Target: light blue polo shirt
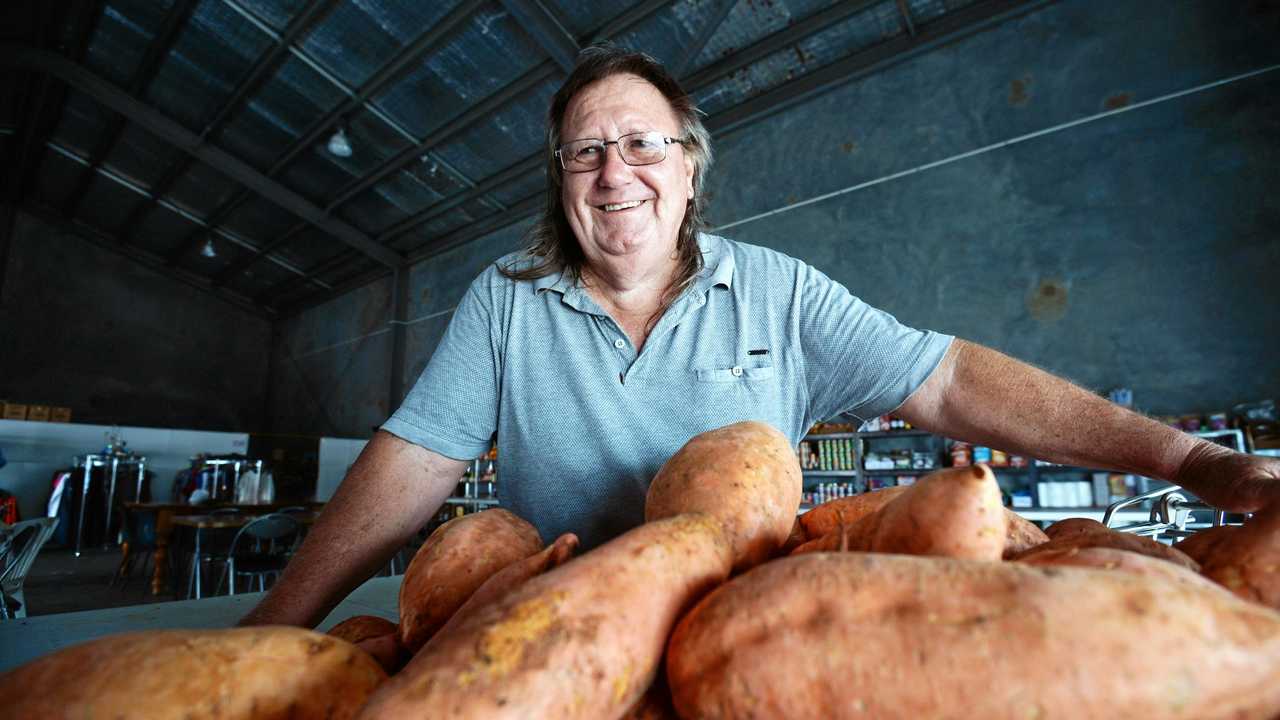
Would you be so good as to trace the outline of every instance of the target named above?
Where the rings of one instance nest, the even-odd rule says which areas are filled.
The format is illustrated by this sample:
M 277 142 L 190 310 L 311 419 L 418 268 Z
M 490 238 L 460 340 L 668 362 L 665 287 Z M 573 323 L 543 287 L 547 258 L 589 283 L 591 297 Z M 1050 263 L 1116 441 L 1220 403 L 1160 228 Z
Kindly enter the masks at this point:
M 571 530 L 587 550 L 641 523 L 647 485 L 665 460 L 697 433 L 747 419 L 771 423 L 797 444 L 812 423 L 845 412 L 864 419 L 893 411 L 920 385 L 940 362 L 952 337 L 913 329 L 863 302 L 815 268 L 778 252 L 705 234 L 700 239 L 705 268 L 659 320 L 638 354 L 618 324 L 564 273 L 520 283 L 501 276 L 497 266 L 529 261 L 518 252 L 500 259 L 474 281 L 459 304 L 440 345 L 404 402 L 382 429 L 451 458 L 471 459 L 484 453 L 497 432 L 501 505 L 534 524 L 547 542 Z

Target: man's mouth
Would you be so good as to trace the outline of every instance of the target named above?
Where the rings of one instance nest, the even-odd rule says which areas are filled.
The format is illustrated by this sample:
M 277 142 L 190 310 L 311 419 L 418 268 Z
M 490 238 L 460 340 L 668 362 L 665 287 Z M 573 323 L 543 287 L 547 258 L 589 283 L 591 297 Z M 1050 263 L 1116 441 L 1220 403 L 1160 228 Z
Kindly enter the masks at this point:
M 599 207 L 606 212 L 616 212 L 626 210 L 637 207 L 645 202 L 644 200 L 637 200 L 618 203 L 607 203 Z

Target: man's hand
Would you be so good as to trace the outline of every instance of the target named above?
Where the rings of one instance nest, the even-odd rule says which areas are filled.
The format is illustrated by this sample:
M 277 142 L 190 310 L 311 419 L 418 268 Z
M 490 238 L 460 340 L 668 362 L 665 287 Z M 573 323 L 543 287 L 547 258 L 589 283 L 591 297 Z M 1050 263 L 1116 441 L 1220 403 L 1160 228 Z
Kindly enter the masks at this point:
M 1230 512 L 1256 512 L 1268 506 L 1280 507 L 1280 460 L 1236 452 L 1212 443 L 1205 442 L 1193 448 L 1171 481 L 1193 492 L 1210 505 Z

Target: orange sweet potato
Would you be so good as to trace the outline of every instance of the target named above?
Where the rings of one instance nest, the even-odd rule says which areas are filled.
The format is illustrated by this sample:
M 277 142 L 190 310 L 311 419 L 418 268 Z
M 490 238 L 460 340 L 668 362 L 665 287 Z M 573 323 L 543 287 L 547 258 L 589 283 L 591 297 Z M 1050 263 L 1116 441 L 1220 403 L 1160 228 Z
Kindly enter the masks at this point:
M 1030 554 L 1018 562 L 1032 565 L 1049 566 L 1070 566 L 1129 572 L 1141 575 L 1156 576 L 1179 582 L 1222 589 L 1202 575 L 1175 563 L 1165 562 L 1149 556 L 1125 550 L 1106 547 L 1081 547 L 1071 546 Z
M 706 512 L 723 521 L 734 543 L 735 571 L 766 561 L 787 539 L 793 526 L 802 491 L 802 474 L 796 454 L 785 435 L 765 423 L 746 421 L 730 425 L 695 436 L 663 465 L 651 483 L 646 498 L 645 519 L 651 521 L 691 512 Z
M 876 511 L 908 490 L 909 486 L 897 486 L 832 500 L 817 506 L 800 516 L 800 521 L 803 525 L 807 541 L 821 538 L 836 529 L 842 519 L 847 526 Z M 1002 554 L 1007 559 L 1018 553 L 1042 543 L 1049 539 L 1039 527 L 1011 510 L 1005 509 L 1006 529 L 1005 547 Z
M 942 470 L 925 476 L 899 493 L 877 510 L 844 527 L 799 547 L 794 554 L 843 550 L 942 556 L 992 561 L 1001 559 L 1006 542 L 1007 520 L 996 479 L 985 465 Z
M 537 531 L 532 525 L 507 510 L 496 508 L 452 519 L 435 530 L 415 555 L 405 572 L 399 595 L 399 643 L 413 654 L 432 636 L 485 580 L 509 564 L 538 553 L 543 547 Z
M 348 642 L 301 628 L 269 626 L 207 631 L 154 631 L 110 636 L 55 652 L 0 676 L 1 715 L 14 718 L 169 718 L 266 720 L 292 718 L 352 718 L 387 675 L 372 658 Z
M 1148 538 L 1109 529 L 1096 522 L 1097 528 L 1081 523 L 1066 531 L 1059 531 L 1057 537 L 1013 556 L 1012 560 L 1024 560 L 1037 553 L 1075 547 L 1081 548 L 1104 547 L 1128 551 L 1171 562 L 1194 572 L 1199 572 L 1200 568 L 1196 562 L 1177 549 Z
M 512 563 L 487 579 L 450 618 L 432 639 L 447 633 L 452 626 L 463 621 L 472 614 L 503 597 L 534 577 L 560 565 L 572 558 L 579 541 L 575 534 L 567 533 L 562 535 L 542 551 L 528 558 Z
M 1173 720 L 1268 719 L 1280 713 L 1280 613 L 1213 589 L 1112 571 L 864 553 L 817 553 L 774 560 L 735 578 L 706 596 L 678 625 L 668 647 L 667 671 L 675 706 L 681 717 L 706 719 L 982 718 L 986 720 L 1151 717 Z
M 333 636 L 354 644 L 374 638 L 397 633 L 397 625 L 382 617 L 367 615 L 359 615 L 347 619 L 329 629 L 326 634 Z
M 468 615 L 424 647 L 401 673 L 389 680 L 362 711 L 360 718 L 446 717 L 451 718 L 556 718 L 617 718 L 633 706 L 651 684 L 671 629 L 681 613 L 697 598 L 728 577 L 733 560 L 733 540 L 718 519 L 705 513 L 691 513 L 646 523 L 549 572 L 530 579 L 514 591 Z
M 1241 531 L 1243 526 L 1235 525 L 1222 525 L 1201 530 L 1177 543 L 1174 547 L 1185 554 L 1203 565 L 1208 558 L 1213 555 L 1217 546 Z
M 1063 519 L 1053 523 L 1044 531 L 1049 540 L 1055 540 L 1060 538 L 1073 537 L 1089 533 L 1111 531 L 1108 527 L 1100 522 L 1089 518 L 1076 517 Z
M 1280 610 L 1280 503 L 1254 515 L 1237 531 L 1232 532 L 1205 553 L 1203 572 L 1205 576 L 1221 584 L 1240 597 Z

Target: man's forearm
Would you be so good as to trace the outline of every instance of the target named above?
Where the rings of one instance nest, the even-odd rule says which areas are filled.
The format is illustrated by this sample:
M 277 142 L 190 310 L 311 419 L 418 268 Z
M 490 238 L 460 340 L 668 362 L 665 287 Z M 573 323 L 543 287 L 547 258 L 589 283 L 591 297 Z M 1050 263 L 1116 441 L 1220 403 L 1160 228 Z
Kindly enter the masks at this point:
M 1069 382 L 990 349 L 957 339 L 941 366 L 899 412 L 912 423 L 941 434 L 1055 462 L 1123 471 L 1172 480 L 1193 450 L 1205 442 L 1116 405 Z
M 377 570 L 411 536 L 426 523 L 458 481 L 464 463 L 445 458 L 381 432 L 370 443 L 330 501 L 280 579 L 260 604 L 241 620 L 240 625 L 281 624 L 315 627 L 340 600 Z

